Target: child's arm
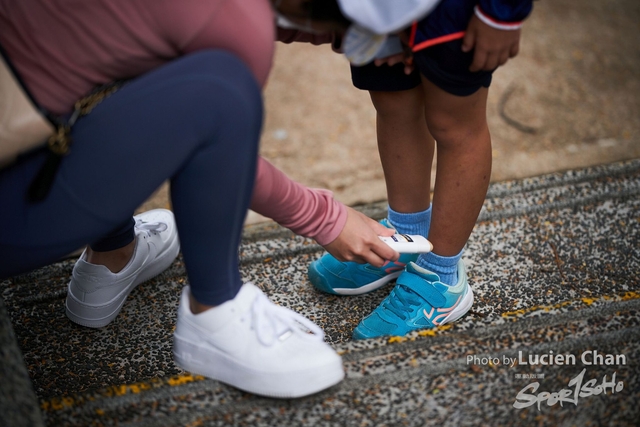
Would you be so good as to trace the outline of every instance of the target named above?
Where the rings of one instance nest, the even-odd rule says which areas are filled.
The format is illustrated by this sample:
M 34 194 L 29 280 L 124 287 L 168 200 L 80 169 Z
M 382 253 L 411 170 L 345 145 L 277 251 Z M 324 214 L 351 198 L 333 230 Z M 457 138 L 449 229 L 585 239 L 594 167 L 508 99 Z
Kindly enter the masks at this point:
M 475 13 L 468 26 L 463 41 L 462 49 L 466 52 L 474 50 L 474 58 L 469 71 L 492 70 L 505 63 L 511 58 L 517 55 L 519 49 L 520 29 L 524 20 L 532 10 L 532 0 L 479 0 L 478 4 L 475 9 Z

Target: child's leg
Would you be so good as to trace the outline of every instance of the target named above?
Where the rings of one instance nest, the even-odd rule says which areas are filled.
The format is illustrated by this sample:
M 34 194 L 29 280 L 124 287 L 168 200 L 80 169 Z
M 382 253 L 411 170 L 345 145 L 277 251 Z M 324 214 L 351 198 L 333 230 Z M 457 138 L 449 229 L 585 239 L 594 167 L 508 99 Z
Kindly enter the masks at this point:
M 464 265 L 460 260 L 462 250 L 473 229 L 487 191 L 491 167 L 491 144 L 486 118 L 486 99 L 491 77 L 491 72 L 473 73 L 468 72 L 470 56 L 463 54 L 458 43 L 448 43 L 441 46 L 432 47 L 413 57 L 422 75 L 422 87 L 425 97 L 425 118 L 428 129 L 437 142 L 438 161 L 429 238 L 434 246 L 433 252 L 419 256 L 416 264 L 410 263 L 398 278 L 394 289 L 371 314 L 361 321 L 353 335 L 355 339 L 369 338 L 387 335 L 403 335 L 413 330 L 450 323 L 462 317 L 473 305 L 473 293 L 467 281 Z
M 401 64 L 395 67 L 369 65 L 351 68 L 355 87 L 369 91 L 377 113 L 377 127 L 378 145 L 385 175 L 389 205 L 388 216 L 383 224 L 392 226 L 401 233 L 428 236 L 430 219 L 430 174 L 433 157 L 434 142 L 428 131 L 424 118 L 424 97 L 418 73 L 406 76 Z M 316 261 L 309 266 L 309 277 L 314 286 L 322 291 L 334 294 L 355 295 L 372 291 L 391 281 L 398 276 L 406 264 L 417 259 L 417 254 L 402 254 L 397 262 L 389 262 L 379 268 L 372 265 L 338 261 L 328 253 Z
M 473 94 L 463 97 L 451 95 L 424 78 L 423 87 L 427 99 L 425 105 L 425 117 L 430 130 L 437 142 L 438 156 L 432 215 L 432 228 L 429 237 L 434 246 L 434 252 L 443 256 L 454 256 L 460 252 L 469 238 L 482 206 L 489 183 L 491 168 L 491 141 L 486 119 L 486 103 L 488 88 L 482 88 Z
M 471 95 L 464 97 L 451 95 L 424 78 L 423 86 L 427 100 L 425 107 L 425 118 L 437 141 L 438 147 L 438 161 L 432 213 L 432 229 L 428 237 L 434 246 L 432 253 L 421 255 L 417 261 L 418 265 L 437 274 L 442 282 L 452 286 L 458 282 L 458 263 L 462 254 L 462 250 L 472 231 L 484 200 L 489 182 L 491 167 L 491 142 L 486 119 L 486 101 L 488 89 L 484 87 Z
M 434 151 L 434 141 L 429 132 L 424 119 L 424 96 L 422 88 L 419 86 L 409 90 L 390 92 L 370 91 L 371 98 L 377 113 L 377 132 L 378 146 L 387 188 L 387 195 L 390 208 L 397 213 L 412 213 L 428 210 L 430 203 L 430 174 Z

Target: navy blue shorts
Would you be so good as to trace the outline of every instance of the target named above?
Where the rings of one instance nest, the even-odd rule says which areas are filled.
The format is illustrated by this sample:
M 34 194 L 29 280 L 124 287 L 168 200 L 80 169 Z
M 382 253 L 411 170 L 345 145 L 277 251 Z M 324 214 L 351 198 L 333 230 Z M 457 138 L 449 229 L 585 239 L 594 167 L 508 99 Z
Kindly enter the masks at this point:
M 462 52 L 461 48 L 462 40 L 455 40 L 446 43 L 438 44 L 414 53 L 414 62 L 416 69 L 411 75 L 404 74 L 404 64 L 397 64 L 392 67 L 385 65 L 378 67 L 372 63 L 359 67 L 351 66 L 352 79 L 354 86 L 362 90 L 377 91 L 400 91 L 412 89 L 421 83 L 420 74 L 444 91 L 457 96 L 467 96 L 473 94 L 482 87 L 490 87 L 493 71 L 470 72 L 469 68 L 473 59 L 473 52 Z

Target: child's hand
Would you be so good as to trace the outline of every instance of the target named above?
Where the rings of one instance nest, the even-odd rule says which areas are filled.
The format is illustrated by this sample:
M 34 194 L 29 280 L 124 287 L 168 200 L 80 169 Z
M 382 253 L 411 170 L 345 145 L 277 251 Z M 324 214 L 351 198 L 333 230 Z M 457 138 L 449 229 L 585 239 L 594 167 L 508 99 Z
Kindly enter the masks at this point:
M 375 59 L 374 63 L 377 67 L 385 64 L 392 66 L 402 62 L 404 63 L 404 72 L 407 76 L 412 73 L 414 69 L 413 58 L 411 54 L 407 54 L 406 52 L 401 52 L 403 53 L 398 53 L 385 58 Z
M 501 30 L 493 28 L 482 22 L 478 17 L 474 15 L 471 20 L 466 31 L 463 41 L 462 49 L 465 53 L 475 49 L 473 61 L 469 69 L 472 73 L 482 70 L 490 71 L 507 62 L 509 58 L 515 57 L 519 50 L 520 30 Z
M 347 221 L 342 231 L 334 241 L 324 246 L 327 251 L 337 259 L 341 261 L 352 261 L 360 263 L 369 263 L 377 267 L 381 267 L 389 260 L 397 260 L 399 256 L 397 252 L 381 241 L 378 236 L 392 236 L 396 231 L 385 227 L 376 221 L 357 211 L 351 208 L 347 207 L 348 216 Z

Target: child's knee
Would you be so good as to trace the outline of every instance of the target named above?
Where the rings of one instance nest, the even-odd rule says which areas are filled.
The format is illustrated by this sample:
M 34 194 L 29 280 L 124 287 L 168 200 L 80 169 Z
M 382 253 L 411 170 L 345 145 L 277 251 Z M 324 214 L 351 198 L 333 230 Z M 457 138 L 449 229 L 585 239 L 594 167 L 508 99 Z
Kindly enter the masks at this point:
M 443 111 L 427 112 L 426 119 L 430 132 L 440 148 L 447 147 L 463 147 L 468 143 L 473 143 L 477 137 L 482 136 L 488 131 L 487 123 L 485 118 L 478 117 L 473 119 L 467 119 L 454 114 L 449 114 Z

